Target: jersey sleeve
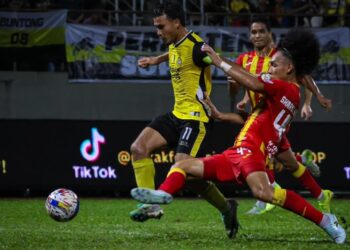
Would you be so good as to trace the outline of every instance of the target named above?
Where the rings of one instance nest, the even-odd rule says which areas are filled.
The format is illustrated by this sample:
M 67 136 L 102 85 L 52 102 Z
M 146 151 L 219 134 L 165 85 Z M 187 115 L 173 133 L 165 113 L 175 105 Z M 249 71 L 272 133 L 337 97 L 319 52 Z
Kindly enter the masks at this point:
M 236 60 L 236 62 L 235 60 L 236 64 L 241 65 L 239 66 L 243 66 L 243 60 L 244 54 L 240 54 Z
M 270 74 L 261 74 L 258 78 L 260 82 L 264 83 L 264 90 L 267 95 L 276 95 L 278 92 L 283 91 L 283 84 L 281 84 L 281 81 L 271 79 L 271 78 Z
M 205 67 L 209 65 L 211 65 L 205 62 L 204 58 L 208 56 L 206 53 L 201 50 L 201 48 L 204 43 L 205 42 L 199 42 L 194 45 L 192 53 L 193 53 L 192 57 L 195 65 L 197 65 L 199 67 Z

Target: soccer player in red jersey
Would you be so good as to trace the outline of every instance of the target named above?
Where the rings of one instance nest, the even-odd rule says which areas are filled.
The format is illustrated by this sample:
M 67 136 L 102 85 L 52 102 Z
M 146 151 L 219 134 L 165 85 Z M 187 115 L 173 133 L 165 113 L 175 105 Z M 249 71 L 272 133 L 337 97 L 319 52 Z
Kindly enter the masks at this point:
M 286 133 L 295 114 L 300 104 L 300 96 L 298 78 L 311 72 L 317 64 L 320 56 L 318 39 L 312 33 L 305 30 L 294 29 L 289 31 L 273 56 L 270 63 L 269 74 L 262 74 L 258 79 L 237 64 L 231 65 L 223 61 L 212 48 L 206 45 L 202 48 L 211 58 L 215 66 L 219 67 L 228 75 L 241 84 L 250 89 L 265 94 L 265 105 L 254 110 L 245 123 L 235 141 L 234 145 L 220 154 L 198 159 L 190 159 L 178 162 L 174 164 L 167 177 L 158 190 L 153 190 L 141 188 L 136 188 L 131 191 L 132 197 L 143 203 L 157 203 L 167 204 L 171 202 L 174 194 L 184 186 L 187 176 L 193 176 L 223 182 L 229 181 L 240 184 L 247 183 L 253 194 L 257 199 L 277 205 L 293 212 L 313 222 L 324 230 L 336 243 L 341 244 L 345 242 L 346 236 L 345 230 L 339 224 L 335 215 L 321 212 L 315 208 L 303 198 L 293 191 L 284 189 L 275 189 L 269 183 L 265 168 L 267 158 L 273 157 L 278 151 L 279 144 Z
M 313 197 L 317 199 L 321 210 L 325 212 L 330 212 L 330 203 L 333 193 L 329 190 L 322 190 L 321 188 L 310 174 L 310 172 L 317 176 L 319 175 L 319 167 L 313 161 L 313 157 L 308 150 L 304 150 L 302 155 L 294 156 L 288 139 L 284 136 L 279 148 L 279 153 L 275 156 L 281 163 L 285 165 L 285 168 L 292 172 L 294 177 L 298 179 L 311 193 Z M 267 20 L 263 18 L 256 18 L 251 21 L 249 29 L 250 33 L 250 40 L 254 46 L 254 50 L 242 54 L 237 58 L 236 63 L 241 66 L 254 75 L 258 76 L 262 73 L 267 72 L 271 58 L 275 54 L 277 50 L 272 40 L 271 28 Z M 252 112 L 264 101 L 264 94 L 247 89 L 244 98 L 237 105 L 237 110 L 243 111 L 246 105 L 249 101 Z M 323 97 L 310 76 L 304 76 L 305 80 L 309 82 L 307 85 L 311 87 L 320 103 L 330 109 L 331 101 Z M 305 87 L 305 100 L 301 112 L 302 116 L 306 119 L 310 118 L 312 114 L 311 104 L 312 93 Z M 275 206 L 258 200 L 252 209 L 247 212 L 250 214 L 261 214 L 274 208 Z M 270 181 L 275 188 L 281 187 L 275 182 L 274 173 L 274 161 L 270 161 L 267 165 L 268 176 Z M 237 83 L 229 78 L 229 86 L 230 92 L 237 92 Z M 229 115 L 226 119 L 226 121 L 230 121 Z M 221 120 L 220 117 L 214 117 Z

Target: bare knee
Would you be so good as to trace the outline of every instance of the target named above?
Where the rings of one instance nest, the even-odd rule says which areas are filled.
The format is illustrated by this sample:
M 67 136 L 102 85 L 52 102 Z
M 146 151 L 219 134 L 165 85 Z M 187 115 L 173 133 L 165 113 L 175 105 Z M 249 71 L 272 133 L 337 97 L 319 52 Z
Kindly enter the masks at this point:
M 175 158 L 175 162 L 178 162 L 183 160 L 192 159 L 193 157 L 187 154 L 183 153 L 176 153 Z
M 146 145 L 137 141 L 136 141 L 132 143 L 130 150 L 133 157 L 133 160 L 139 160 L 148 157 L 149 153 Z
M 294 172 L 295 171 L 298 169 L 298 165 L 297 161 L 287 161 L 289 162 L 285 162 L 283 165 L 286 170 Z
M 202 177 L 203 175 L 203 164 L 201 160 L 195 158 L 192 158 L 183 160 L 180 161 L 175 163 L 172 167 L 173 168 L 177 168 L 181 169 L 186 173 L 191 175 L 195 177 Z
M 186 173 L 187 167 L 190 165 L 185 161 L 177 161 L 179 162 L 174 162 L 176 163 L 172 165 L 172 168 L 179 168 L 185 171 Z
M 262 186 L 258 186 L 251 189 L 253 196 L 257 199 L 262 201 L 271 203 L 273 199 L 273 196 L 274 190 L 272 186 L 268 186 L 264 187 Z

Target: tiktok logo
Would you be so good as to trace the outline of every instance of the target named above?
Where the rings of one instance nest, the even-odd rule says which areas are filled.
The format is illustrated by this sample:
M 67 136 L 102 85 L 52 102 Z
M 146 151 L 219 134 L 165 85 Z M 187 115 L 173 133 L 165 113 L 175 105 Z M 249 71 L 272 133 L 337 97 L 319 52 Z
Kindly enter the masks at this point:
M 91 129 L 92 135 L 92 140 L 87 139 L 83 141 L 80 147 L 80 151 L 83 157 L 88 161 L 92 162 L 96 161 L 99 157 L 100 153 L 100 144 L 104 144 L 105 143 L 105 139 L 103 135 L 98 132 L 97 128 L 93 128 Z

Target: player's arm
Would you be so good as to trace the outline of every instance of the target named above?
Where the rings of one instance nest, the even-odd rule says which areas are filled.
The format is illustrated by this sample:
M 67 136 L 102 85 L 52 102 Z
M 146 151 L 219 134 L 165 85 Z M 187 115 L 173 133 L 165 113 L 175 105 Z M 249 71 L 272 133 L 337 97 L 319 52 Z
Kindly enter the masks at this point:
M 311 107 L 311 103 L 313 94 L 312 93 L 308 88 L 304 88 L 305 94 L 305 98 L 303 106 L 301 110 L 301 117 L 305 119 L 305 120 L 309 120 L 312 116 L 312 112 L 313 112 Z
M 237 94 L 239 90 L 240 86 L 238 82 L 232 79 L 233 78 L 229 76 L 227 77 L 228 85 L 228 92 L 231 97 L 235 97 Z
M 167 52 L 163 54 L 158 56 L 144 57 L 138 60 L 138 66 L 144 68 L 146 68 L 151 65 L 157 65 L 163 62 L 168 61 L 169 58 L 168 53 L 169 52 Z
M 203 51 L 207 53 L 210 57 L 214 65 L 221 68 L 224 72 L 242 85 L 249 89 L 250 89 L 256 92 L 264 92 L 264 84 L 261 82 L 253 75 L 247 71 L 239 65 L 234 63 L 233 64 L 229 64 L 223 61 L 215 52 L 210 46 L 206 45 L 205 44 L 202 48 Z
M 316 97 L 321 106 L 327 110 L 328 111 L 331 109 L 332 105 L 332 101 L 324 96 L 319 89 L 316 84 L 314 80 L 310 75 L 307 75 L 300 79 L 300 82 L 310 90 Z
M 234 113 L 226 113 L 220 112 L 212 102 L 210 98 L 206 95 L 204 100 L 206 104 L 210 107 L 211 111 L 211 118 L 223 121 L 240 124 L 244 124 L 244 120 L 241 115 Z

